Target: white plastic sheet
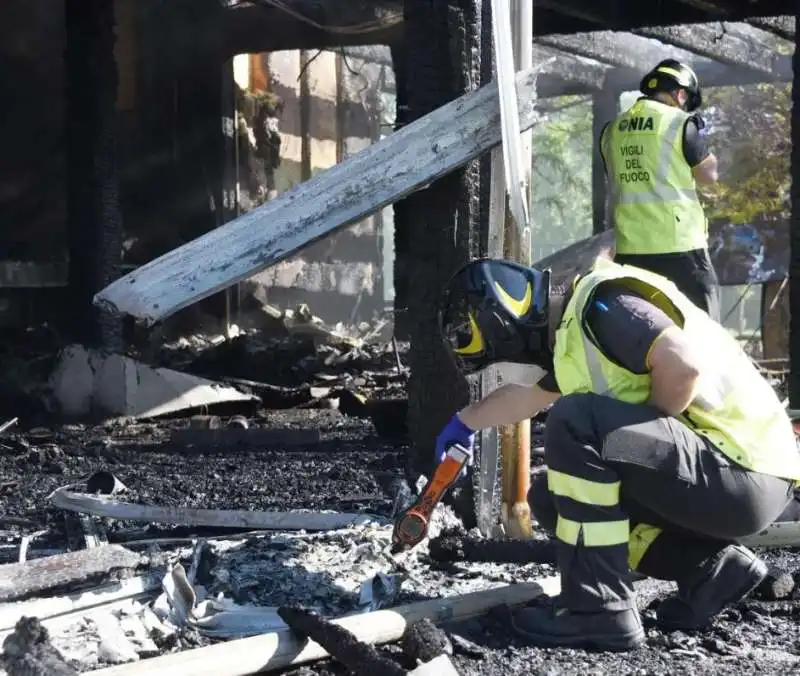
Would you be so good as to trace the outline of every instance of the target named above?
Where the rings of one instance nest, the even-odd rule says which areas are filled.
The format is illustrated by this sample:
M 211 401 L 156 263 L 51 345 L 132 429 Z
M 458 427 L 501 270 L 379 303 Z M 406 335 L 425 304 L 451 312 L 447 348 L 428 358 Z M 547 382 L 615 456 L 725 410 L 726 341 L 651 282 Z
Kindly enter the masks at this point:
M 515 80 L 514 49 L 511 27 L 510 0 L 492 0 L 493 29 L 500 108 L 504 168 L 511 212 L 520 231 L 524 234 L 530 227 L 528 205 L 525 196 L 525 172 L 523 162 L 520 124 Z

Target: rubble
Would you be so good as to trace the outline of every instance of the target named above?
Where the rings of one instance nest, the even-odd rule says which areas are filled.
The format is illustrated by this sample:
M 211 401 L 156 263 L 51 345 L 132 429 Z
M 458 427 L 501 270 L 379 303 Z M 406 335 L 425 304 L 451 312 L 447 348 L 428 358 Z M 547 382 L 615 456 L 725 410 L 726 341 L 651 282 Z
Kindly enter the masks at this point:
M 462 530 L 449 507 L 437 508 L 430 540 L 394 559 L 385 555 L 391 536 L 390 516 L 414 495 L 402 475 L 404 439 L 377 439 L 370 421 L 334 409 L 262 411 L 247 417 L 248 429 L 228 427 L 231 417 L 220 413 L 189 419 L 144 421 L 118 419 L 97 425 L 21 425 L 0 437 L 0 500 L 6 513 L 0 523 L 0 556 L 15 562 L 26 541 L 27 566 L 59 556 L 69 543 L 64 510 L 46 499 L 60 488 L 81 497 L 81 510 L 99 504 L 212 512 L 289 513 L 300 516 L 336 515 L 346 505 L 365 522 L 334 530 L 245 532 L 217 525 L 178 525 L 167 522 L 134 522 L 118 515 L 91 517 L 111 544 L 122 543 L 143 565 L 103 582 L 81 581 L 0 606 L 0 639 L 24 616 L 37 616 L 50 635 L 50 642 L 72 668 L 114 676 L 140 673 L 146 667 L 172 674 L 223 673 L 204 649 L 230 650 L 227 665 L 243 654 L 279 665 L 290 674 L 328 676 L 342 673 L 315 644 L 293 640 L 276 609 L 299 606 L 343 626 L 364 642 L 394 644 L 378 650 L 408 672 L 416 667 L 408 629 L 425 618 L 415 615 L 399 620 L 398 613 L 422 604 L 439 638 L 421 646 L 443 644 L 448 664 L 425 661 L 436 650 L 419 655 L 426 668 L 453 668 L 465 676 L 495 676 L 518 673 L 695 673 L 734 674 L 745 664 L 765 673 L 788 673 L 800 663 L 795 647 L 800 598 L 785 587 L 800 574 L 800 559 L 793 550 L 775 549 L 762 553 L 776 572 L 771 594 L 766 584 L 742 605 L 726 610 L 705 634 L 664 634 L 654 626 L 652 605 L 675 587 L 649 580 L 635 582 L 648 631 L 648 646 L 624 657 L 531 649 L 515 639 L 500 612 L 467 621 L 446 605 L 479 592 L 501 601 L 509 586 L 554 576 L 551 541 L 489 541 Z M 244 434 L 260 429 L 281 429 L 300 438 L 311 428 L 321 441 L 298 447 L 288 437 L 284 445 L 181 446 L 172 442 L 173 431 L 193 427 L 199 433 L 231 429 Z M 391 632 L 375 640 L 358 632 L 365 622 L 373 632 L 383 631 L 380 618 L 390 618 Z M 76 528 L 73 545 L 89 558 L 98 548 L 86 549 L 85 531 Z M 388 348 L 376 358 L 386 360 L 386 374 L 397 374 L 393 353 Z M 61 467 L 59 474 L 42 471 L 50 463 Z M 437 630 L 445 631 L 453 649 L 448 648 Z

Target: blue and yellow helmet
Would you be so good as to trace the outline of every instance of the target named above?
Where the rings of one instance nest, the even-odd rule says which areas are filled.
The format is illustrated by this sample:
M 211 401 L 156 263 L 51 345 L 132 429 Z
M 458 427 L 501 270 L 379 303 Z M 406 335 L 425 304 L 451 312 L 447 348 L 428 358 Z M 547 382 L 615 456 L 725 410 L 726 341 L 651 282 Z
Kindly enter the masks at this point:
M 444 340 L 460 371 L 467 375 L 478 372 L 495 363 L 506 362 L 538 365 L 548 371 L 552 370 L 552 352 L 549 342 L 550 269 L 541 271 L 508 261 L 496 259 L 478 259 L 464 266 L 455 273 L 444 289 L 439 318 L 440 329 Z

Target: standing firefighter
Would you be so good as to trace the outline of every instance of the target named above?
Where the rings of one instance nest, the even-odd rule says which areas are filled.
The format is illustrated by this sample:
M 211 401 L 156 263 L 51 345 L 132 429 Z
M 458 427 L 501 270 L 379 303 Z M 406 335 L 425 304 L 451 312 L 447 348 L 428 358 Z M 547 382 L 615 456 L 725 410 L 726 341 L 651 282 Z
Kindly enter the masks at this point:
M 523 608 L 514 615 L 515 629 L 539 645 L 631 649 L 644 641 L 644 635 L 628 570 L 678 583 L 678 593 L 658 606 L 657 618 L 665 628 L 701 629 L 728 604 L 744 598 L 766 576 L 766 565 L 735 540 L 756 533 L 776 520 L 792 502 L 795 483 L 800 479 L 800 458 L 791 424 L 776 394 L 728 332 L 698 308 L 668 279 L 639 268 L 603 261 L 561 295 L 550 290 L 550 274 L 505 261 L 480 259 L 460 269 L 446 288 L 440 317 L 442 332 L 461 371 L 471 375 L 498 361 L 533 364 L 548 372 L 536 386 L 506 385 L 456 414 L 438 437 L 437 455 L 455 441 L 469 448 L 476 430 L 523 421 L 554 401 L 547 419 L 545 437 L 546 473 L 535 476 L 529 497 L 534 517 L 557 538 L 562 593 L 551 605 Z
M 673 281 L 688 298 L 715 319 L 719 317 L 718 281 L 708 252 L 707 222 L 695 185 L 710 185 L 717 181 L 717 159 L 709 150 L 702 133 L 704 122 L 695 112 L 703 102 L 698 77 L 691 68 L 674 60 L 664 60 L 643 78 L 640 87 L 643 95 L 632 107 L 606 126 L 601 134 L 600 146 L 611 190 L 617 262 L 634 265 L 658 273 Z

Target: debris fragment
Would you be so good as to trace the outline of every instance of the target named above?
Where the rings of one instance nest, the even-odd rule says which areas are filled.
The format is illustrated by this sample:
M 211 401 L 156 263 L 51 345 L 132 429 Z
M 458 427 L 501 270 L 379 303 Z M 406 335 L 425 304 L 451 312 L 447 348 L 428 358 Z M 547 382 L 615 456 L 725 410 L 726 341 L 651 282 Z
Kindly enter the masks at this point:
M 487 649 L 464 637 L 459 634 L 451 633 L 449 636 L 453 649 L 454 654 L 462 655 L 474 659 L 484 659 L 487 653 Z
M 235 639 L 258 635 L 285 628 L 274 607 L 243 606 L 225 598 L 207 599 L 198 603 L 198 596 L 183 567 L 179 564 L 172 567 L 163 578 L 163 592 L 154 605 L 155 616 L 165 623 L 166 628 L 173 627 L 193 630 L 204 636 L 221 639 Z
M 359 596 L 359 607 L 365 611 L 373 611 L 392 604 L 397 595 L 398 587 L 397 576 L 390 576 L 383 573 L 378 573 L 372 578 L 365 581 L 361 588 Z
M 88 494 L 114 495 L 126 491 L 127 487 L 115 475 L 108 471 L 104 470 L 100 470 L 91 475 L 85 484 Z
M 138 653 L 132 642 L 126 636 L 119 622 L 112 616 L 101 623 L 97 623 L 97 630 L 100 641 L 98 647 L 98 659 L 109 664 L 121 664 L 140 660 Z
M 241 415 L 237 415 L 232 417 L 228 422 L 228 428 L 235 428 L 247 430 L 249 427 L 249 422 L 247 418 Z
M 453 656 L 453 647 L 446 633 L 435 625 L 429 618 L 425 618 L 409 626 L 401 640 L 401 645 L 404 653 L 412 659 L 424 663 L 429 662 L 441 655 Z
M 783 571 L 772 568 L 762 582 L 754 591 L 752 595 L 754 599 L 761 599 L 767 601 L 775 601 L 789 599 L 792 595 L 795 589 L 795 580 L 790 572 Z
M 4 666 L 9 676 L 78 676 L 78 672 L 71 668 L 59 651 L 51 645 L 48 632 L 35 617 L 23 617 L 17 623 L 13 633 L 8 636 L 3 643 L 3 650 L 5 655 Z
M 277 611 L 280 616 L 299 638 L 310 638 L 321 646 L 335 659 L 359 676 L 372 676 L 379 674 L 390 676 L 406 676 L 407 672 L 393 661 L 383 656 L 372 646 L 359 640 L 347 629 L 327 621 L 315 614 L 299 608 L 282 607 Z
M 19 418 L 15 417 L 1 424 L 0 425 L 0 434 L 4 433 L 18 423 Z

